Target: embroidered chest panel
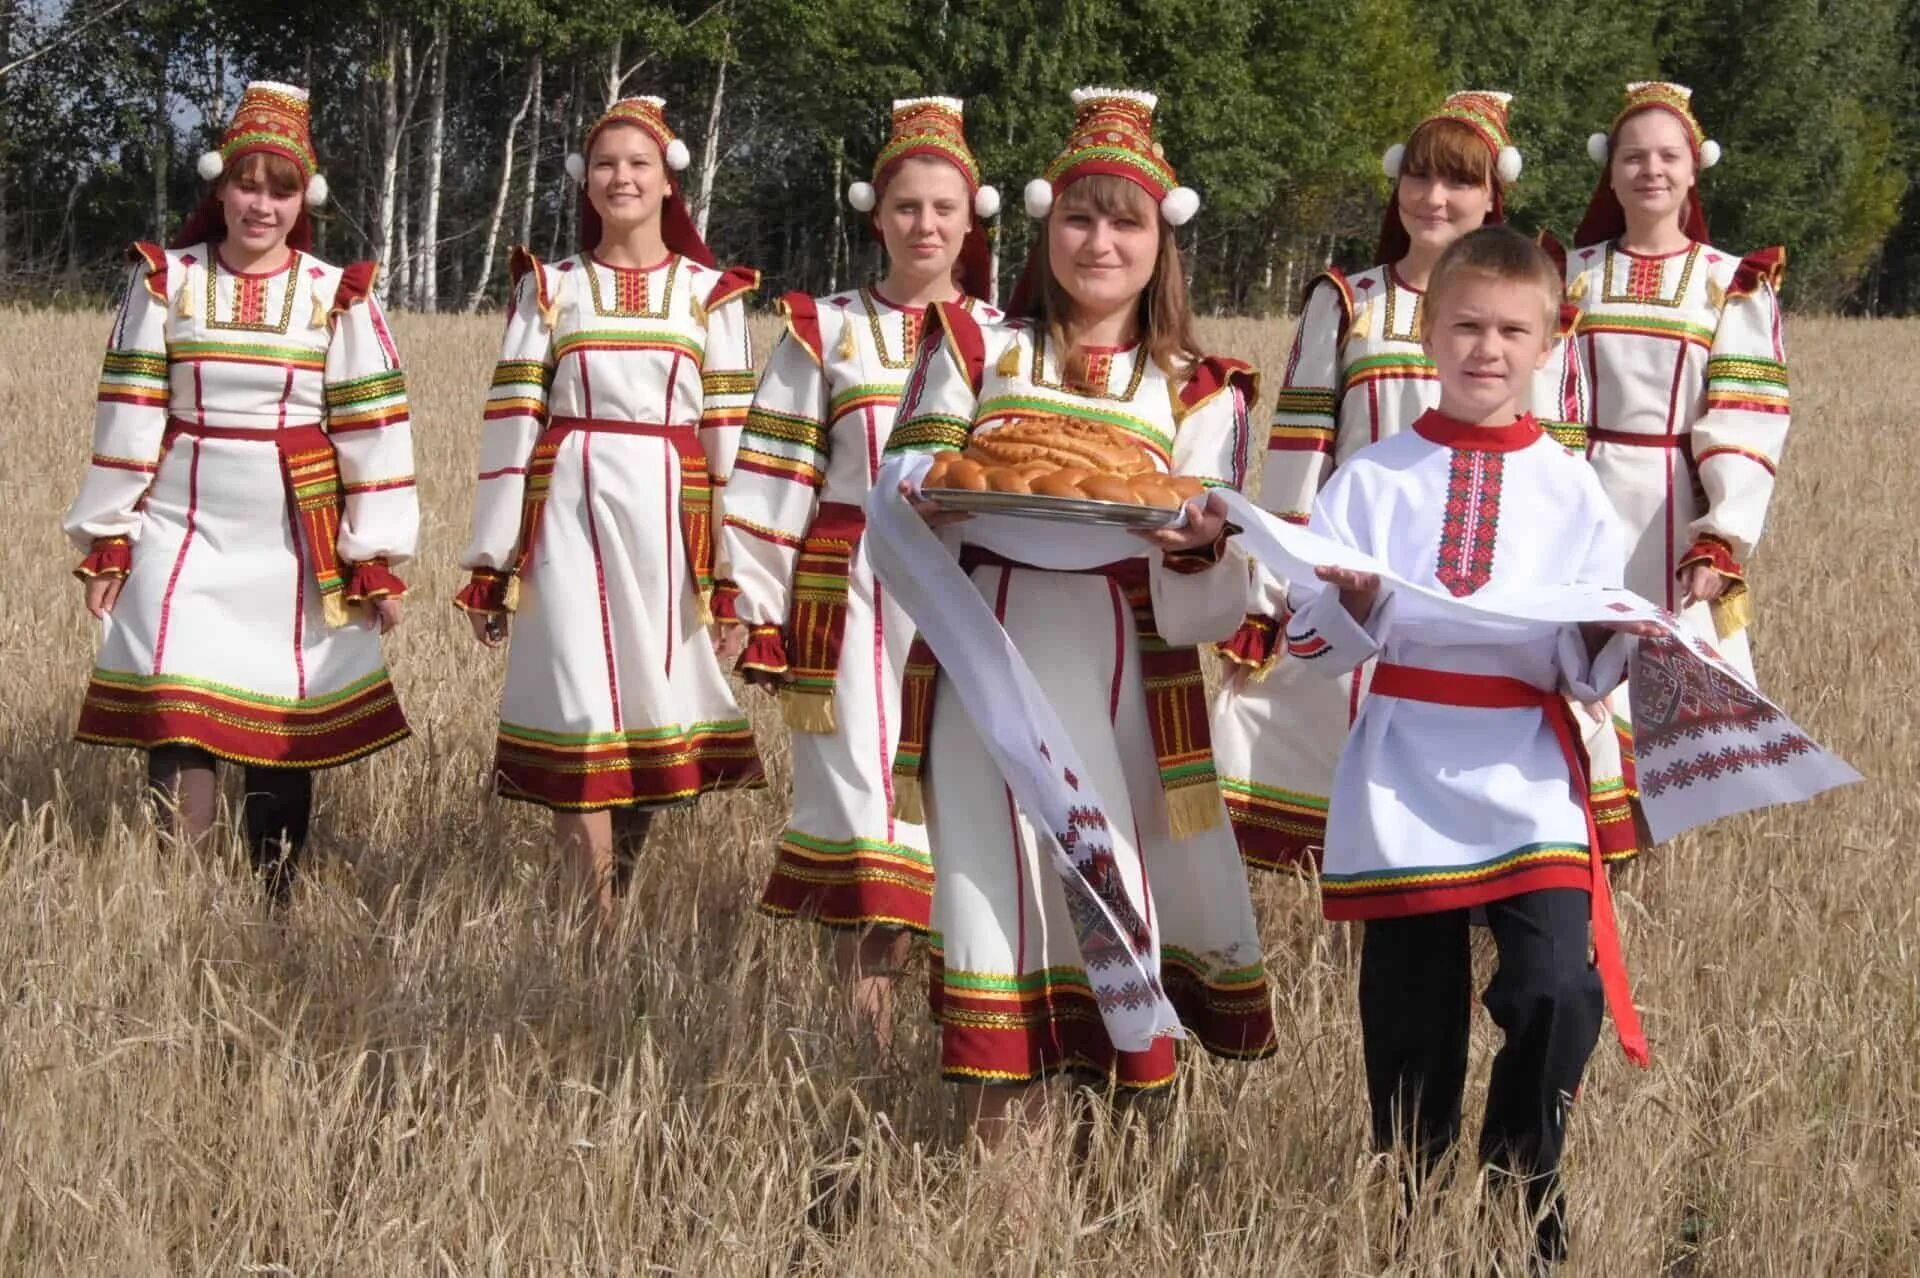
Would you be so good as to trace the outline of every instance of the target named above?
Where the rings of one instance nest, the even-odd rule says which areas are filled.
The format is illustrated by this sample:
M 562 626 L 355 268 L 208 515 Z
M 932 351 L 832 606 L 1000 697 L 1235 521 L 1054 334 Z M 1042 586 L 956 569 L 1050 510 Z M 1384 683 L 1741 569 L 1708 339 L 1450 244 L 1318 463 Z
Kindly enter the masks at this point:
M 1457 597 L 1474 594 L 1492 579 L 1503 488 L 1505 453 L 1454 448 L 1450 454 L 1448 479 L 1435 574 L 1438 581 Z
M 1175 429 L 1171 388 L 1160 370 L 1139 350 L 1108 357 L 1103 372 L 1109 387 L 1119 384 L 1120 393 L 1080 394 L 1070 389 L 1056 377 L 1049 378 L 1043 348 L 1031 332 L 1022 332 L 997 362 L 986 370 L 974 420 L 975 429 L 988 430 L 1007 421 L 1040 413 L 1052 413 L 1116 427 L 1134 437 L 1170 470 Z M 1086 380 L 1094 381 L 1094 371 L 1090 369 Z
M 1424 319 L 1424 295 L 1405 286 L 1384 268 L 1363 273 L 1352 280 L 1354 311 L 1341 352 L 1341 389 L 1345 391 L 1383 381 L 1435 381 L 1438 373 L 1421 347 Z

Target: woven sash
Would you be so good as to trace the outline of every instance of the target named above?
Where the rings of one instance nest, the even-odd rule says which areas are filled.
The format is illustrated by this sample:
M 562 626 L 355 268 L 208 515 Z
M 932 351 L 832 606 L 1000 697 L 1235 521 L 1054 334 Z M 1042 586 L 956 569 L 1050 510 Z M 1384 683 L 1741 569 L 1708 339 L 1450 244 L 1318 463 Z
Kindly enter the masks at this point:
M 833 733 L 836 729 L 835 688 L 847 621 L 851 570 L 865 527 L 864 510 L 857 505 L 822 502 L 802 545 L 796 565 L 789 625 L 789 657 L 791 682 L 781 691 L 785 717 L 790 728 L 811 733 Z

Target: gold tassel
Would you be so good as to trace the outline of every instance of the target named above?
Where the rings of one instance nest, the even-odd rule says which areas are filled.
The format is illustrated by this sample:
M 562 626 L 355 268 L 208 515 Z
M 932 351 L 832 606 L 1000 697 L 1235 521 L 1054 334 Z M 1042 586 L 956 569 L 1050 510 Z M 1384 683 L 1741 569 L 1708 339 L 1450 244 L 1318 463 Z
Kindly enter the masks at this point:
M 503 598 L 503 608 L 506 613 L 511 614 L 516 612 L 520 600 L 521 582 L 517 573 L 508 578 Z
M 187 272 L 179 293 L 176 309 L 176 313 L 179 318 L 190 319 L 194 317 L 193 294 L 193 285 L 191 272 Z
M 708 311 L 700 298 L 696 294 L 689 297 L 692 313 L 697 323 L 705 327 L 708 323 Z
M 1204 784 L 1190 784 L 1166 793 L 1170 836 L 1177 842 L 1217 828 L 1221 822 L 1223 806 L 1217 784 L 1210 781 Z
M 550 300 L 541 300 L 536 303 L 544 328 L 550 331 L 555 328 L 557 321 L 557 303 Z
M 1709 605 L 1717 636 L 1723 640 L 1730 639 L 1746 628 L 1752 621 L 1752 602 L 1748 588 L 1744 582 L 1733 582 Z
M 334 629 L 344 628 L 353 621 L 352 611 L 341 592 L 329 592 L 323 594 L 322 600 L 324 621 L 328 628 Z
M 857 344 L 851 323 L 843 323 L 841 340 L 836 350 L 837 358 L 843 361 L 853 361 L 857 355 Z
M 997 362 L 995 370 L 998 375 L 1004 378 L 1013 378 L 1018 376 L 1020 371 L 1020 355 L 1017 341 L 1010 345 Z
M 1583 273 L 1576 277 L 1566 290 L 1566 300 L 1577 303 L 1584 299 L 1588 291 L 1587 276 Z
M 1373 307 L 1373 303 L 1368 301 L 1355 310 L 1348 326 L 1349 341 L 1356 337 L 1364 338 L 1368 335 Z
M 714 624 L 715 618 L 711 610 L 710 599 L 710 590 L 697 590 L 696 597 L 696 612 L 698 623 L 705 626 L 710 626 Z
M 1724 288 L 1716 281 L 1709 278 L 1707 285 L 1708 296 L 1711 304 L 1716 310 L 1724 309 L 1727 298 Z
M 330 311 L 329 305 L 322 295 L 320 281 L 314 280 L 311 289 L 312 308 L 309 326 L 313 328 L 322 328 L 326 326 Z
M 784 721 L 791 730 L 816 735 L 828 735 L 837 732 L 837 721 L 832 694 L 809 690 L 800 690 L 789 687 L 780 690 Z
M 925 825 L 926 817 L 921 780 L 918 776 L 905 775 L 895 772 L 894 777 L 895 795 L 892 814 L 896 819 L 914 824 Z

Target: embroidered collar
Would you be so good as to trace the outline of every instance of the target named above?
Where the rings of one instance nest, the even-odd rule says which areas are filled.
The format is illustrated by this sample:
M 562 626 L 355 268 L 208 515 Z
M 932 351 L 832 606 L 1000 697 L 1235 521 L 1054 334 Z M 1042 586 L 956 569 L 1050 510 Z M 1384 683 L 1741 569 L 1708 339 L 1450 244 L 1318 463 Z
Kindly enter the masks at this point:
M 1523 449 L 1542 437 L 1544 432 L 1531 412 L 1504 426 L 1490 427 L 1459 421 L 1434 410 L 1428 410 L 1413 423 L 1413 429 L 1424 439 L 1449 448 L 1466 451 L 1513 452 Z

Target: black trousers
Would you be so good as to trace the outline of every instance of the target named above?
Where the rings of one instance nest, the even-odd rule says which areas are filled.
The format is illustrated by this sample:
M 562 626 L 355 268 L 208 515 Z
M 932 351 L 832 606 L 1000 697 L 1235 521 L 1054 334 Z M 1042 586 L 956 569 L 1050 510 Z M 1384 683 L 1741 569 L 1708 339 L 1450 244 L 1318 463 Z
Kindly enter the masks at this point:
M 1599 975 L 1589 959 L 1589 896 L 1575 889 L 1530 892 L 1483 907 L 1498 952 L 1498 967 L 1481 1000 L 1506 1039 L 1493 1062 L 1479 1152 L 1483 1162 L 1524 1186 L 1528 1207 L 1540 1221 L 1538 1245 L 1550 1259 L 1564 1253 L 1564 1203 L 1557 1184 L 1567 1112 L 1602 1028 L 1603 997 Z M 1422 1172 L 1429 1170 L 1458 1138 L 1468 1055 L 1472 985 L 1468 910 L 1367 922 L 1362 949 L 1359 1000 L 1374 1142 L 1380 1149 L 1408 1148 Z
M 248 766 L 244 770 L 243 824 L 250 858 L 270 897 L 283 903 L 290 896 L 301 849 L 307 840 L 311 814 L 313 781 L 310 770 Z M 169 745 L 149 751 L 149 784 L 164 801 L 203 810 L 187 813 L 190 826 L 203 829 L 212 825 L 217 794 L 214 784 L 216 761 L 212 755 L 193 746 Z M 201 774 L 198 780 L 187 780 L 194 773 Z

